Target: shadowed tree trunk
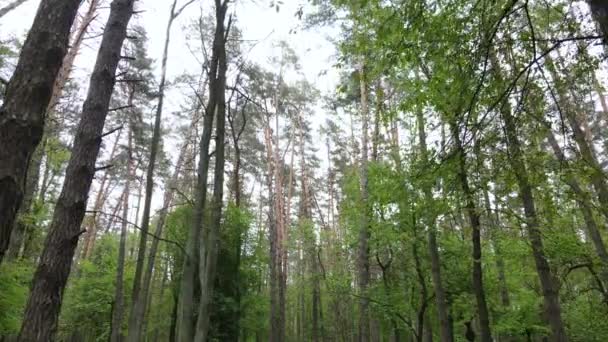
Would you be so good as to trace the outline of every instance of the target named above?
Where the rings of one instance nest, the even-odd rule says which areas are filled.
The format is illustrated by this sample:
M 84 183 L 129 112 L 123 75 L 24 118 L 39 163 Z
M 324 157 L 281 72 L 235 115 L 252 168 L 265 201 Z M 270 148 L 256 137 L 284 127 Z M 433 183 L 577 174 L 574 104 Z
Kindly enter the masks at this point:
M 85 214 L 87 198 L 96 168 L 95 164 L 103 136 L 103 130 L 110 100 L 114 87 L 116 70 L 120 59 L 122 46 L 126 36 L 128 24 L 133 13 L 133 0 L 114 0 L 111 5 L 110 13 L 103 36 L 96 63 L 91 78 L 89 91 L 83 107 L 82 117 L 77 129 L 62 191 L 57 203 L 39 264 L 35 273 L 31 293 L 27 303 L 19 340 L 24 342 L 53 341 L 57 328 L 58 316 L 61 308 L 62 296 L 69 274 L 76 246 L 81 233 L 81 224 Z
M 608 2 L 604 0 L 587 0 L 591 10 L 592 14 L 598 25 L 600 30 L 604 37 L 604 44 L 608 45 Z
M 0 264 L 8 247 L 16 215 L 20 207 L 24 194 L 24 186 L 30 160 L 43 135 L 46 108 L 51 98 L 53 85 L 68 49 L 69 34 L 81 0 L 43 0 L 40 4 L 32 26 L 22 48 L 17 66 L 7 86 L 3 105 L 0 109 L 0 167 Z

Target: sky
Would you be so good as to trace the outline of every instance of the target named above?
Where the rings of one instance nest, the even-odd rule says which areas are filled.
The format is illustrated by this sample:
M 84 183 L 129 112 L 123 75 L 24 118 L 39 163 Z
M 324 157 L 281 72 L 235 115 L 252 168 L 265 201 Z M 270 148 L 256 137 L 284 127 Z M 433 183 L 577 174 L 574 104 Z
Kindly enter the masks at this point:
M 284 0 L 278 11 L 275 7 L 271 7 L 271 0 L 237 0 L 231 2 L 230 11 L 236 18 L 236 23 L 242 32 L 244 41 L 254 44 L 253 48 L 247 52 L 248 60 L 269 68 L 268 59 L 281 53 L 275 44 L 282 40 L 287 41 L 300 58 L 301 76 L 321 90 L 321 94 L 330 94 L 335 91 L 338 81 L 338 72 L 334 67 L 336 52 L 334 44 L 330 42 L 331 35 L 335 35 L 337 31 L 330 28 L 301 30 L 301 22 L 295 15 L 300 6 L 307 6 L 307 0 Z M 168 75 L 169 80 L 185 73 L 198 74 L 201 69 L 196 57 L 192 55 L 187 45 L 187 35 L 184 27 L 200 16 L 201 10 L 207 15 L 212 9 L 212 0 L 200 0 L 190 5 L 177 20 L 173 27 L 169 52 Z M 136 4 L 137 9 L 143 11 L 132 19 L 131 24 L 143 25 L 148 35 L 148 55 L 156 61 L 155 70 L 158 80 L 160 73 L 160 61 L 164 43 L 166 27 L 172 0 L 139 0 Z M 29 0 L 0 20 L 0 39 L 5 39 L 11 36 L 24 37 L 32 23 L 40 0 Z M 76 59 L 74 77 L 80 79 L 80 84 L 88 84 L 88 80 L 97 52 L 99 40 L 92 39 L 85 42 L 85 47 Z M 181 104 L 186 103 L 188 95 L 173 91 L 165 98 L 165 117 L 163 122 L 166 127 L 171 124 L 168 114 L 179 109 Z M 101 32 L 109 11 L 110 0 L 102 0 L 101 10 L 92 28 L 94 35 Z M 318 134 L 318 129 L 325 119 L 320 103 L 313 118 L 314 134 Z M 153 202 L 156 209 L 162 205 L 162 192 L 157 188 Z M 169 150 L 175 150 L 179 141 L 172 140 L 164 142 Z M 0 0 L 0 8 L 7 4 L 13 0 Z M 188 0 L 178 0 L 179 7 Z M 86 9 L 87 0 L 80 9 Z M 175 158 L 177 153 L 168 152 Z

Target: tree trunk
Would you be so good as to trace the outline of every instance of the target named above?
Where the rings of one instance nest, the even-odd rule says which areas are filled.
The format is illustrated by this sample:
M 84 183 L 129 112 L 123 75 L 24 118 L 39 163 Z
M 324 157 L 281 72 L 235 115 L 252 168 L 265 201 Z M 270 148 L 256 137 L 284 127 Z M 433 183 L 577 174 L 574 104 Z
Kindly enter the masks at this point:
M 121 227 L 119 249 L 117 266 L 115 290 L 115 296 L 112 315 L 112 322 L 111 327 L 110 342 L 122 342 L 122 325 L 124 313 L 124 275 L 126 248 L 127 231 L 128 225 L 129 203 L 131 181 L 134 172 L 133 168 L 132 149 L 133 134 L 131 129 L 129 129 L 128 145 L 127 150 L 128 160 L 127 165 L 127 172 L 123 196 L 123 209 Z
M 359 73 L 360 79 L 360 84 L 362 127 L 361 158 L 360 167 L 360 188 L 361 204 L 362 208 L 361 212 L 359 234 L 358 245 L 357 268 L 359 293 L 360 297 L 359 304 L 359 342 L 370 342 L 370 336 L 369 302 L 367 290 L 370 281 L 369 260 L 369 247 L 368 242 L 370 237 L 369 226 L 368 187 L 368 127 L 369 123 L 368 88 L 365 71 L 364 70 L 365 66 L 361 65 Z
M 1 18 L 11 11 L 15 9 L 27 1 L 28 0 L 15 0 L 2 8 L 0 8 L 0 18 Z
M 431 273 L 433 284 L 435 291 L 435 298 L 437 307 L 437 311 L 440 328 L 440 338 L 441 342 L 451 342 L 453 333 L 449 317 L 449 306 L 445 289 L 443 285 L 439 249 L 437 242 L 437 233 L 435 217 L 429 218 L 428 235 L 428 246 L 431 262 Z M 425 120 L 422 111 L 417 111 L 417 121 L 419 140 L 423 162 L 428 163 L 428 154 L 426 142 Z M 428 184 L 424 191 L 427 205 L 431 204 L 433 200 L 432 194 L 432 190 Z
M 126 341 L 135 342 L 139 342 L 141 339 L 142 328 L 145 316 L 147 295 L 149 288 L 156 252 L 158 245 L 158 239 L 153 240 L 146 274 L 142 284 L 142 275 L 146 253 L 147 233 L 149 229 L 151 205 L 154 187 L 154 172 L 158 150 L 161 138 L 161 122 L 163 110 L 167 69 L 169 47 L 172 24 L 186 6 L 192 3 L 192 0 L 176 12 L 177 0 L 174 0 L 166 29 L 164 46 L 161 64 L 161 77 L 159 85 L 158 97 L 153 134 L 150 152 L 150 161 L 148 167 L 146 179 L 146 191 L 145 195 L 140 240 L 133 287 L 133 302 L 129 319 L 129 333 Z M 166 215 L 167 209 L 172 199 L 173 193 L 173 189 L 167 189 L 168 193 L 165 197 L 162 219 L 157 223 L 157 227 L 155 235 L 157 238 L 161 235 Z M 176 173 L 179 174 L 179 168 L 176 168 Z
M 80 0 L 42 0 L 33 23 L 22 49 L 16 69 L 6 89 L 4 101 L 0 110 L 0 146 L 4 146 L 0 150 L 0 264 L 8 247 L 15 219 L 24 195 L 23 187 L 31 158 L 42 137 L 44 128 L 44 115 L 51 97 L 53 84 L 57 76 L 68 47 L 70 29 L 77 13 Z
M 207 254 L 200 251 L 206 241 L 206 236 L 202 234 L 204 220 L 207 195 L 209 163 L 209 154 L 210 144 L 217 99 L 214 95 L 217 87 L 217 76 L 219 65 L 219 57 L 215 53 L 215 43 L 214 46 L 214 53 L 211 59 L 209 69 L 209 92 L 210 96 L 207 105 L 204 120 L 204 125 L 200 143 L 199 154 L 198 177 L 197 181 L 193 223 L 190 229 L 184 257 L 178 315 L 178 342 L 190 342 L 194 340 L 195 336 L 194 330 L 195 324 L 194 306 L 196 274 L 199 267 L 199 257 Z
M 466 155 L 460 137 L 460 133 L 457 122 L 451 122 L 450 125 L 452 129 L 452 136 L 454 140 L 458 161 L 458 167 L 457 172 L 459 180 L 465 199 L 465 206 L 467 214 L 472 230 L 472 239 L 473 251 L 472 256 L 473 260 L 472 281 L 473 289 L 476 299 L 478 317 L 480 329 L 481 342 L 492 342 L 491 332 L 489 324 L 489 316 L 483 283 L 482 257 L 480 212 L 477 207 L 474 194 L 470 187 L 468 177 L 468 172 L 466 162 Z
M 85 213 L 88 194 L 95 171 L 95 164 L 103 135 L 103 130 L 110 100 L 114 87 L 116 70 L 120 59 L 122 45 L 126 37 L 128 24 L 133 12 L 133 0 L 114 0 L 111 5 L 111 11 L 108 19 L 91 79 L 89 91 L 83 107 L 82 117 L 77 129 L 71 156 L 66 172 L 64 185 L 55 209 L 53 218 L 38 267 L 34 276 L 32 290 L 27 303 L 19 340 L 24 342 L 45 341 L 52 341 L 56 332 L 63 291 L 66 284 L 78 239 L 82 232 L 80 227 Z
M 600 30 L 604 37 L 604 44 L 608 45 L 608 3 L 604 0 L 587 0 L 594 18 L 596 20 Z
M 105 200 L 109 191 L 108 186 L 109 170 L 104 170 L 104 171 L 95 200 L 93 208 L 93 213 L 86 217 L 85 216 L 84 225 L 87 230 L 87 232 L 84 237 L 82 252 L 82 257 L 85 259 L 89 259 L 93 251 L 97 233 L 99 226 L 99 215 L 98 211 L 102 210 Z M 109 160 L 113 160 L 120 142 L 122 130 L 117 133 L 116 135 L 115 141 L 109 156 Z M 130 105 L 132 104 L 132 94 L 129 99 Z
M 528 172 L 523 157 L 523 153 L 517 131 L 517 127 L 509 105 L 505 103 L 502 107 L 500 113 L 505 125 L 505 132 L 510 156 L 509 161 L 516 178 L 519 189 L 519 195 L 522 201 L 526 218 L 526 226 L 534 259 L 542 290 L 544 302 L 544 318 L 550 327 L 551 333 L 551 341 L 560 342 L 565 342 L 567 339 L 561 315 L 561 306 L 559 300 L 557 281 L 552 273 L 545 254 L 539 220 L 536 210 L 533 193 L 532 185 L 530 184 Z M 493 64 L 495 68 L 498 68 L 498 64 L 494 60 Z M 498 76 L 499 82 L 502 76 Z

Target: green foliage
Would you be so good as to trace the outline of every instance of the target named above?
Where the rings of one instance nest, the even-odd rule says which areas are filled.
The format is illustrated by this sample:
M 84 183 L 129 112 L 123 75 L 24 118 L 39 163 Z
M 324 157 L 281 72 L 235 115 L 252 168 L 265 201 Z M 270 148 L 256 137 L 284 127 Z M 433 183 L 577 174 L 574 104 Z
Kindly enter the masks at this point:
M 60 320 L 60 334 L 66 337 L 76 334 L 92 341 L 108 341 L 110 334 L 110 325 L 115 291 L 116 271 L 118 255 L 118 237 L 113 235 L 104 235 L 99 242 L 91 258 L 80 263 L 77 275 L 72 278 L 66 290 L 64 303 Z M 133 265 L 127 265 L 125 272 L 124 287 L 125 303 L 129 303 L 130 288 L 133 280 Z
M 33 274 L 33 266 L 22 263 L 3 263 L 0 267 L 0 336 L 9 335 L 15 335 L 19 330 L 21 323 L 23 311 L 27 297 L 29 283 Z

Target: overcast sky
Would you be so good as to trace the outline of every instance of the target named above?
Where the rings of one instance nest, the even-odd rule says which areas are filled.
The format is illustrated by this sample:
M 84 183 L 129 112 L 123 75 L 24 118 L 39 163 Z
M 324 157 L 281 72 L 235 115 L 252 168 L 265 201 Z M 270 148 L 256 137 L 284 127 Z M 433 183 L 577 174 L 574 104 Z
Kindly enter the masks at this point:
M 237 0 L 231 4 L 231 11 L 237 18 L 236 23 L 243 33 L 243 40 L 257 43 L 248 54 L 248 60 L 270 67 L 267 62 L 272 57 L 279 54 L 280 50 L 276 46 L 277 41 L 286 40 L 299 56 L 303 77 L 313 84 L 324 94 L 333 93 L 337 83 L 337 71 L 331 67 L 335 64 L 335 47 L 328 39 L 330 34 L 335 34 L 335 30 L 325 28 L 321 30 L 300 30 L 301 23 L 295 14 L 301 4 L 306 4 L 307 0 L 284 0 L 279 10 L 270 6 L 271 0 Z M 191 5 L 174 24 L 172 33 L 168 67 L 169 80 L 186 72 L 196 74 L 200 72 L 200 66 L 187 47 L 186 34 L 182 28 L 200 16 L 202 2 L 204 11 L 208 14 L 213 2 L 209 0 L 200 0 Z M 138 0 L 137 7 L 144 12 L 135 16 L 132 22 L 145 28 L 149 37 L 148 55 L 155 60 L 160 62 L 165 35 L 166 24 L 172 0 Z M 0 40 L 14 36 L 22 38 L 30 27 L 40 0 L 30 0 L 0 20 Z M 82 85 L 87 85 L 98 47 L 99 39 L 87 41 L 85 47 L 76 60 L 74 77 L 79 78 Z M 190 94 L 172 94 L 165 99 L 165 114 L 163 123 L 165 127 L 172 125 L 169 113 L 180 108 Z M 102 9 L 92 29 L 96 33 L 100 33 L 106 20 L 111 0 L 102 0 Z M 314 135 L 324 119 L 325 114 L 320 109 L 313 118 Z M 155 195 L 155 207 L 160 207 L 162 191 L 156 190 Z M 165 146 L 171 150 L 180 142 L 169 139 Z M 0 0 L 1 7 L 14 0 Z M 155 63 L 157 77 L 160 72 L 159 63 Z M 177 4 L 184 4 L 188 0 L 179 0 Z

